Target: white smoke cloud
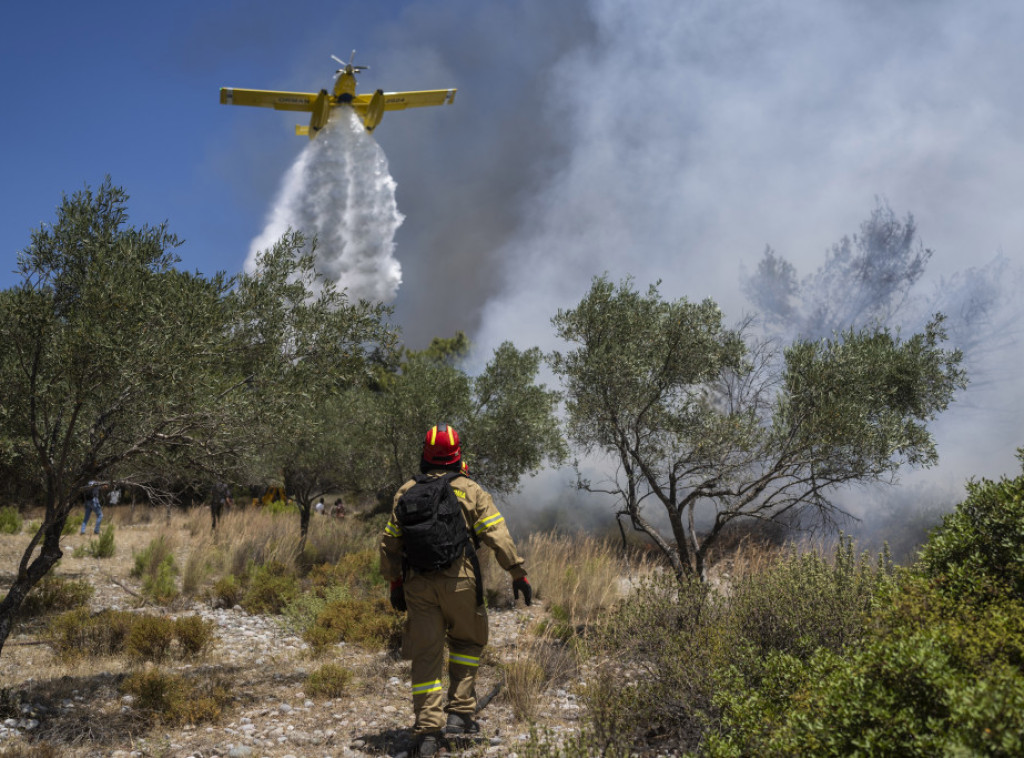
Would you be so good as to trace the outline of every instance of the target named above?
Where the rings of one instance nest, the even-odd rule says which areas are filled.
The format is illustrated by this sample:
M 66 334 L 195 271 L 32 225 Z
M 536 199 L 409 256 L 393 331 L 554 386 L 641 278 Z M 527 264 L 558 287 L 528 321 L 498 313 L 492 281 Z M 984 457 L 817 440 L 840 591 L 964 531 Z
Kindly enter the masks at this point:
M 342 108 L 334 114 L 326 127 L 303 150 L 285 176 L 263 231 L 251 244 L 245 268 L 250 271 L 255 267 L 257 254 L 271 247 L 290 228 L 317 240 L 316 268 L 327 279 L 348 290 L 350 298 L 389 302 L 393 300 L 401 282 L 401 266 L 394 256 L 394 236 L 405 217 L 398 211 L 395 196 L 396 185 L 390 174 L 384 153 L 351 109 Z

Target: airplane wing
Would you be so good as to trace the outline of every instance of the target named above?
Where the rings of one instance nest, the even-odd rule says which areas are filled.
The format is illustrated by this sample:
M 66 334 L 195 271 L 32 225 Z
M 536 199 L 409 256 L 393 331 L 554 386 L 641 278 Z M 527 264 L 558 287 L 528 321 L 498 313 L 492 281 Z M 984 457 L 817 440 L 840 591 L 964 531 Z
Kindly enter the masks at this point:
M 278 110 L 313 112 L 319 93 L 307 93 L 257 90 L 233 88 L 220 88 L 220 104 L 227 104 L 266 107 L 271 107 Z
M 453 102 L 457 89 L 452 89 L 383 93 L 384 101 L 384 110 L 402 110 L 407 108 L 446 105 Z M 369 105 L 373 96 L 372 94 L 355 95 L 350 105 L 360 112 L 366 109 Z

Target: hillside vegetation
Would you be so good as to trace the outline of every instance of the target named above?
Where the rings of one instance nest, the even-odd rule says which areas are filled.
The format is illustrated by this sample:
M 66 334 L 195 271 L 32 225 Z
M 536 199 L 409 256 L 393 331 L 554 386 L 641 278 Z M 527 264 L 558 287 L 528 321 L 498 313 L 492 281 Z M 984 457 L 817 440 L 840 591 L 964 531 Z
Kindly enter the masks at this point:
M 593 538 L 535 534 L 523 544 L 537 590 L 536 608 L 513 610 L 506 576 L 491 564 L 486 573 L 493 642 L 480 673 L 481 696 L 501 688 L 481 716 L 485 737 L 452 747 L 462 755 L 577 756 L 1020 755 L 1024 743 L 1024 473 L 1015 479 L 970 482 L 965 499 L 932 534 L 913 566 L 894 566 L 886 555 L 864 555 L 846 538 L 830 549 L 758 547 L 750 540 L 712 569 L 713 582 L 679 581 L 667 567 Z M 315 518 L 303 546 L 287 513 L 241 510 L 229 513 L 213 535 L 203 509 L 167 520 L 139 508 L 133 524 L 124 506 L 115 511 L 115 554 L 105 559 L 77 549 L 29 596 L 1 668 L 0 711 L 5 723 L 0 749 L 9 755 L 213 755 L 402 755 L 411 748 L 406 665 L 394 655 L 402 618 L 389 609 L 375 563 L 379 518 Z M 28 531 L 2 536 L 2 559 L 16 554 Z M 307 718 L 307 728 L 274 733 L 285 716 Z M 235 636 L 254 624 L 269 624 L 266 635 Z

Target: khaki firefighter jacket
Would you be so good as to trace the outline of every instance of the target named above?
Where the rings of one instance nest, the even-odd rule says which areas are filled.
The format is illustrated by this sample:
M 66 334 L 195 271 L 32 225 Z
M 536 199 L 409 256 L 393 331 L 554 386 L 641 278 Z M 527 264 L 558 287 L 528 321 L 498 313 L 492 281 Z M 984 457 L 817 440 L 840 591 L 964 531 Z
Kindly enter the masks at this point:
M 510 573 L 513 580 L 527 575 L 522 566 L 524 562 L 517 552 L 502 515 L 497 509 L 490 494 L 472 479 L 464 476 L 452 478 L 450 483 L 461 504 L 470 534 L 474 536 L 478 544 L 484 544 L 492 549 L 501 567 Z M 411 478 L 396 492 L 391 516 L 385 528 L 380 547 L 380 568 L 382 576 L 390 582 L 402 578 L 402 538 L 395 511 L 399 498 L 416 483 Z M 466 555 L 447 568 L 436 573 L 459 578 L 474 576 L 471 561 Z M 443 470 L 428 471 L 430 477 L 437 477 L 447 473 Z

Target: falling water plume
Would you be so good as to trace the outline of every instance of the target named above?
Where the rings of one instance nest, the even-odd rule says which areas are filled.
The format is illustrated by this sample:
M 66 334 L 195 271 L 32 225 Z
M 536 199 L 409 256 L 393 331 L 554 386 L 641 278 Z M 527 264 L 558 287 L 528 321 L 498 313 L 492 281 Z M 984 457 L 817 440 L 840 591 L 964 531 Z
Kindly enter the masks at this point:
M 346 288 L 351 299 L 391 302 L 401 282 L 401 266 L 394 256 L 394 236 L 405 217 L 398 211 L 395 196 L 396 184 L 389 172 L 386 157 L 378 144 L 365 130 L 355 113 L 346 108 L 340 110 L 314 140 L 309 142 L 287 173 L 262 233 L 251 243 L 245 270 L 254 270 L 258 253 L 271 248 L 289 228 L 302 232 L 310 242 L 315 237 L 317 241 L 315 265 L 318 272 L 341 288 Z

